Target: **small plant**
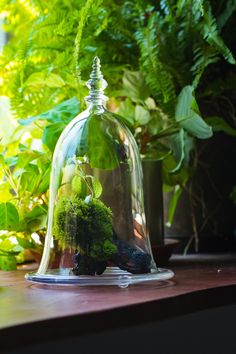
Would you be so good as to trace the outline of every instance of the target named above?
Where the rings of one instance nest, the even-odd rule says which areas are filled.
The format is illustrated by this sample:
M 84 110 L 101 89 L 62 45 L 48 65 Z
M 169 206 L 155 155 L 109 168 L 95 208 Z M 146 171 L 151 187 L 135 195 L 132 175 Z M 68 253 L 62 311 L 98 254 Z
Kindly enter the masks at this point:
M 86 157 L 82 158 L 77 158 L 75 164 L 67 164 L 64 169 L 62 180 L 62 184 L 59 190 L 59 199 L 54 211 L 54 225 L 53 232 L 60 245 L 63 249 L 68 248 L 72 248 L 76 253 L 74 258 L 76 266 L 73 271 L 76 275 L 83 274 L 87 274 L 91 275 L 98 274 L 102 274 L 106 267 L 106 261 L 111 259 L 118 249 L 113 242 L 112 211 L 102 201 L 98 199 L 102 193 L 102 186 L 98 179 L 84 172 Z
M 63 248 L 71 247 L 82 256 L 93 261 L 107 261 L 116 251 L 116 247 L 112 241 L 113 232 L 112 229 L 112 213 L 110 209 L 104 205 L 104 203 L 99 200 L 92 198 L 87 201 L 82 199 L 76 195 L 72 197 L 61 197 L 59 200 L 55 210 L 54 233 L 55 237 Z M 85 269 L 78 269 L 84 274 L 86 274 Z

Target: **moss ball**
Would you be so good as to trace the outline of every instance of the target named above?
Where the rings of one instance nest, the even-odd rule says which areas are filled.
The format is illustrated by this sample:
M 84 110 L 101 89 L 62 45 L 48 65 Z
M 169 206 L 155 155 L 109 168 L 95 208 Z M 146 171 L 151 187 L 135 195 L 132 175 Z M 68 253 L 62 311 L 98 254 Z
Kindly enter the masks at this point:
M 88 204 L 82 199 L 77 196 L 71 197 L 61 197 L 56 204 L 54 214 L 54 223 L 53 232 L 55 237 L 63 248 L 70 247 L 77 249 L 83 254 L 99 260 L 107 260 L 116 252 L 117 248 L 112 239 L 113 234 L 112 225 L 112 211 L 101 201 L 97 199 L 91 199 Z

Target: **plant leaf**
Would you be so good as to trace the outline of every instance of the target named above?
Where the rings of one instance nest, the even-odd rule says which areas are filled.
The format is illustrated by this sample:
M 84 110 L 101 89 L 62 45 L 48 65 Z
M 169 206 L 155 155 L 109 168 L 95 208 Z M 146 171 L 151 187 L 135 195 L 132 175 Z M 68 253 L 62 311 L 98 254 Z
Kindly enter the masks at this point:
M 11 186 L 7 181 L 5 182 L 0 182 L 0 202 L 7 202 L 11 199 L 13 198 L 13 194 L 11 192 Z
M 99 198 L 101 196 L 102 192 L 102 186 L 99 180 L 95 177 L 93 177 L 92 181 L 92 185 L 95 199 L 96 198 Z
M 223 118 L 219 117 L 208 117 L 206 120 L 207 122 L 212 128 L 214 132 L 218 132 L 220 131 L 225 133 L 231 136 L 236 136 L 236 129 L 232 128 Z
M 151 117 L 149 111 L 144 108 L 140 105 L 136 105 L 135 108 L 135 117 L 136 125 L 145 125 L 150 121 Z
M 64 101 L 61 103 L 55 106 L 50 110 L 36 116 L 18 120 L 18 122 L 22 125 L 28 125 L 33 123 L 34 121 L 39 120 L 46 120 L 52 123 L 64 122 L 62 123 L 67 124 L 80 112 L 80 103 L 76 97 L 71 98 L 71 99 Z
M 40 157 L 42 154 L 41 152 L 29 150 L 27 150 L 18 154 L 18 158 L 17 165 L 22 168 L 24 168 L 29 162 L 34 160 Z
M 54 123 L 56 124 L 51 124 L 45 127 L 43 133 L 42 138 L 42 142 L 53 152 L 57 142 L 64 128 L 64 125 L 61 123 Z
M 0 206 L 0 230 L 17 230 L 19 226 L 19 216 L 18 212 L 16 208 L 12 203 L 8 202 L 4 203 L 1 203 Z
M 47 86 L 53 88 L 58 88 L 64 86 L 65 84 L 64 80 L 58 75 L 53 73 L 46 75 L 46 73 L 42 72 L 36 72 L 32 74 L 28 77 L 28 78 L 24 83 L 24 85 L 25 87 L 30 86 L 38 86 L 42 87 L 43 86 Z
M 176 166 L 171 170 L 171 173 L 175 173 L 176 172 L 181 168 L 185 155 L 185 147 L 184 134 L 184 130 L 182 129 L 179 130 L 181 131 L 177 134 L 175 134 L 171 137 L 169 137 L 174 157 L 177 162 Z
M 135 121 L 135 108 L 130 99 L 126 99 L 125 101 L 121 102 L 119 109 L 119 113 L 118 111 L 119 116 L 126 125 L 132 129 L 134 125 Z
M 109 130 L 108 132 L 106 124 L 100 118 L 96 116 L 92 116 L 88 123 L 88 152 L 87 152 L 90 162 L 91 167 L 100 169 L 111 170 L 115 168 L 119 165 L 118 154 L 119 144 L 111 137 L 114 136 Z
M 81 195 L 82 190 L 83 188 L 82 186 L 83 182 L 81 177 L 76 175 L 77 176 L 74 176 L 71 182 L 72 191 L 77 194 L 80 195 Z
M 55 88 L 59 88 L 64 86 L 65 84 L 65 82 L 59 75 L 52 73 L 47 77 L 45 82 L 48 87 Z
M 148 87 L 145 82 L 144 77 L 141 72 L 137 71 L 130 71 L 126 70 L 124 74 L 123 79 L 124 92 L 127 97 L 129 97 L 136 102 L 141 101 L 145 101 L 150 95 L 150 91 Z
M 178 97 L 176 106 L 175 117 L 176 120 L 180 125 L 183 128 L 192 135 L 203 140 L 212 136 L 212 129 L 199 115 L 199 114 L 194 111 L 193 108 L 196 110 L 197 104 L 195 99 L 193 95 L 194 88 L 189 85 L 183 88 Z

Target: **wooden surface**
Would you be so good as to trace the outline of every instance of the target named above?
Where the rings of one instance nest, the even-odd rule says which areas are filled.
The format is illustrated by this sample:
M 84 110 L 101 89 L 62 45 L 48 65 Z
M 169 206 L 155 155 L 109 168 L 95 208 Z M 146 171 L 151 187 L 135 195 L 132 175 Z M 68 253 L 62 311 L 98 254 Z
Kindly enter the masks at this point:
M 17 338 L 18 347 L 27 343 L 66 337 L 105 330 L 118 328 L 124 326 L 160 320 L 196 311 L 218 306 L 236 303 L 236 255 L 229 258 L 216 257 L 209 261 L 209 257 L 200 261 L 198 257 L 188 258 L 177 257 L 169 263 L 169 268 L 175 271 L 175 276 L 172 281 L 143 283 L 138 285 L 132 285 L 125 289 L 121 289 L 115 286 L 89 287 L 51 287 L 31 284 L 24 280 L 24 275 L 28 270 L 29 266 L 13 272 L 0 272 L 0 341 L 2 349 L 12 349 L 17 344 L 12 338 Z

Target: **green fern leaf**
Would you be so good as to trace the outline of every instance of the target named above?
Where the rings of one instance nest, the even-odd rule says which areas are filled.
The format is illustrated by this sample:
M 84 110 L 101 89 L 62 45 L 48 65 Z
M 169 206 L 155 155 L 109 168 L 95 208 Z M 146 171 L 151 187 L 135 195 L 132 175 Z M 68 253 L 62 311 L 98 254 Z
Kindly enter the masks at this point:
M 228 47 L 226 45 L 223 40 L 218 31 L 217 24 L 215 18 L 212 16 L 210 6 L 208 12 L 205 13 L 203 19 L 203 23 L 200 24 L 200 29 L 204 39 L 207 42 L 217 50 L 230 64 L 236 64 L 236 61 L 232 53 Z
M 158 48 L 158 40 L 157 23 L 157 19 L 156 14 L 153 14 L 149 20 L 147 28 L 140 28 L 135 34 L 136 39 L 138 43 L 141 53 L 141 64 L 143 68 L 143 73 L 148 84 L 151 89 L 152 94 L 159 104 L 165 105 L 169 103 L 174 103 L 176 97 L 175 90 L 171 74 L 166 70 L 165 66 L 160 59 Z
M 195 89 L 197 87 L 206 68 L 211 64 L 215 63 L 219 60 L 219 56 L 218 51 L 217 52 L 214 48 L 204 45 L 206 46 L 204 46 L 200 48 L 196 48 L 194 51 L 194 63 L 190 70 L 191 70 L 194 76 L 194 77 L 192 85 Z

